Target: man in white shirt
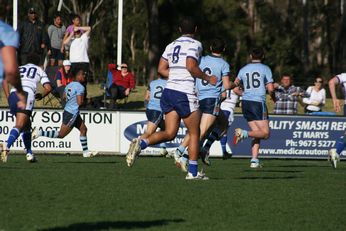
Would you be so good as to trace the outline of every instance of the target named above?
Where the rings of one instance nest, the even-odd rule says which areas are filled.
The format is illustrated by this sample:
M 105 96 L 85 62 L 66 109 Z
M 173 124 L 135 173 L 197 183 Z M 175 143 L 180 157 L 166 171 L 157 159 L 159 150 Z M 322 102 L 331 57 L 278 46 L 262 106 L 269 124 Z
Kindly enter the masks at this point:
M 74 33 L 71 33 L 68 38 L 64 41 L 64 45 L 69 44 L 72 39 L 72 41 L 70 47 L 70 54 L 69 59 L 71 63 L 71 70 L 80 69 L 82 69 L 86 74 L 86 80 L 83 85 L 87 90 L 86 85 L 88 81 L 89 73 L 89 67 L 88 46 L 90 36 L 91 28 L 92 27 L 86 26 L 84 27 L 74 27 Z M 84 97 L 86 97 L 87 93 L 86 91 L 85 93 Z

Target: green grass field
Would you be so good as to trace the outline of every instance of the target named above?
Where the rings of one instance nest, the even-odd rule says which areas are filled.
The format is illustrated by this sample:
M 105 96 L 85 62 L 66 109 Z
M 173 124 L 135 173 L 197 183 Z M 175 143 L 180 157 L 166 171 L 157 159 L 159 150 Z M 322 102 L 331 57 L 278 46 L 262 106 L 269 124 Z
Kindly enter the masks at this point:
M 247 159 L 234 159 L 228 160 L 214 159 L 213 166 L 206 169 L 207 174 L 211 179 L 207 181 L 186 181 L 182 172 L 174 167 L 172 159 L 148 157 L 139 158 L 133 168 L 126 167 L 124 157 L 98 157 L 91 159 L 84 159 L 80 156 L 38 156 L 40 162 L 33 164 L 26 163 L 24 155 L 10 156 L 8 163 L 0 165 L 0 231 L 37 230 L 41 231 L 94 230 L 212 230 L 271 230 L 275 231 L 294 230 L 346 230 L 345 212 L 346 208 L 346 163 L 342 161 L 334 171 L 327 161 L 297 160 L 263 160 L 264 168 L 256 170 L 251 170 Z

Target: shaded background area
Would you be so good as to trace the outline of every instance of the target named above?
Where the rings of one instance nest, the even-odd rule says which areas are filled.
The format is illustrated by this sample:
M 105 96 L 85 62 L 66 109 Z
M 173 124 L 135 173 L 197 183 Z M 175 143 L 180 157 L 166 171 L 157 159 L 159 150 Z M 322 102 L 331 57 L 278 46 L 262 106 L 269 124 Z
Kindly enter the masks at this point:
M 179 0 L 133 0 L 124 2 L 123 60 L 129 64 L 131 70 L 136 74 L 138 85 L 146 85 L 150 79 L 155 78 L 157 63 L 164 48 L 169 42 L 178 36 L 177 29 L 177 24 L 180 18 L 185 15 L 191 15 L 197 19 L 199 26 L 198 39 L 202 41 L 206 51 L 209 46 L 209 42 L 218 35 L 226 40 L 227 46 L 225 57 L 232 67 L 233 75 L 246 63 L 248 50 L 254 45 L 259 45 L 264 47 L 267 53 L 265 62 L 272 68 L 276 80 L 284 73 L 288 73 L 294 76 L 296 84 L 306 86 L 313 81 L 313 77 L 320 75 L 327 79 L 345 69 L 346 62 L 345 33 L 346 18 L 344 12 L 346 1 L 340 0 L 333 1 L 327 0 L 308 1 L 304 0 L 241 0 L 191 0 L 187 1 Z M 93 0 L 89 1 L 75 0 L 65 0 L 62 9 L 63 21 L 66 26 L 70 24 L 72 12 L 81 15 L 83 24 L 92 26 L 91 41 L 89 50 L 93 75 L 92 81 L 99 82 L 105 79 L 108 62 L 116 62 L 117 36 L 117 0 Z M 47 25 L 51 24 L 58 5 L 58 0 L 19 0 L 19 20 L 23 20 L 29 7 L 36 7 L 40 17 Z M 12 12 L 11 5 L 13 1 L 9 1 L 9 6 L 6 21 L 11 22 Z

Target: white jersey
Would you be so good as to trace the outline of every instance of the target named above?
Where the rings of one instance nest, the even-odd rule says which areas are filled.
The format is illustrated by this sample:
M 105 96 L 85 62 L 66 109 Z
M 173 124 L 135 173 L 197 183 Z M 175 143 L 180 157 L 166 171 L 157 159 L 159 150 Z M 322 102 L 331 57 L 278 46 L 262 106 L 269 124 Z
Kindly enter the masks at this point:
M 226 98 L 221 104 L 221 109 L 224 110 L 229 111 L 233 111 L 238 101 L 239 96 L 232 91 L 234 90 L 227 90 L 226 93 Z
M 27 104 L 26 109 L 28 110 L 32 110 L 34 104 L 36 89 L 37 91 L 37 85 L 39 82 L 43 85 L 50 82 L 47 75 L 42 69 L 42 68 L 33 64 L 27 64 L 19 67 L 19 71 L 21 79 L 22 86 L 24 91 L 28 93 L 27 98 Z M 16 89 L 12 87 L 11 92 L 16 91 Z
M 340 73 L 342 74 L 336 75 L 336 76 L 339 81 L 339 84 L 343 86 L 344 95 L 345 99 L 344 103 L 346 104 L 346 73 Z
M 202 50 L 202 46 L 200 42 L 190 37 L 185 36 L 181 36 L 176 40 L 169 44 L 162 55 L 162 58 L 168 61 L 169 67 L 169 77 L 165 88 L 183 92 L 189 94 L 196 94 L 195 87 L 195 79 L 186 68 L 186 58 L 192 58 L 199 62 Z

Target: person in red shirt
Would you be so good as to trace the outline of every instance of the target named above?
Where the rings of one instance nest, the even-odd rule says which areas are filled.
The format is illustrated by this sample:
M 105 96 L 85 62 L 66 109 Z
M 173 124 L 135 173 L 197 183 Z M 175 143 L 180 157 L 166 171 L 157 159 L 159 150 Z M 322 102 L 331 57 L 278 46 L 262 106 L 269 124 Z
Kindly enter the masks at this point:
M 122 99 L 129 96 L 131 90 L 135 88 L 135 79 L 134 75 L 130 72 L 128 71 L 128 67 L 126 63 L 122 63 L 120 67 L 122 69 L 118 70 L 117 70 L 115 65 L 109 65 L 109 74 L 111 74 L 112 79 L 112 83 L 108 89 L 108 92 L 111 98 L 111 106 L 112 108 L 116 108 L 116 100 L 118 99 Z

